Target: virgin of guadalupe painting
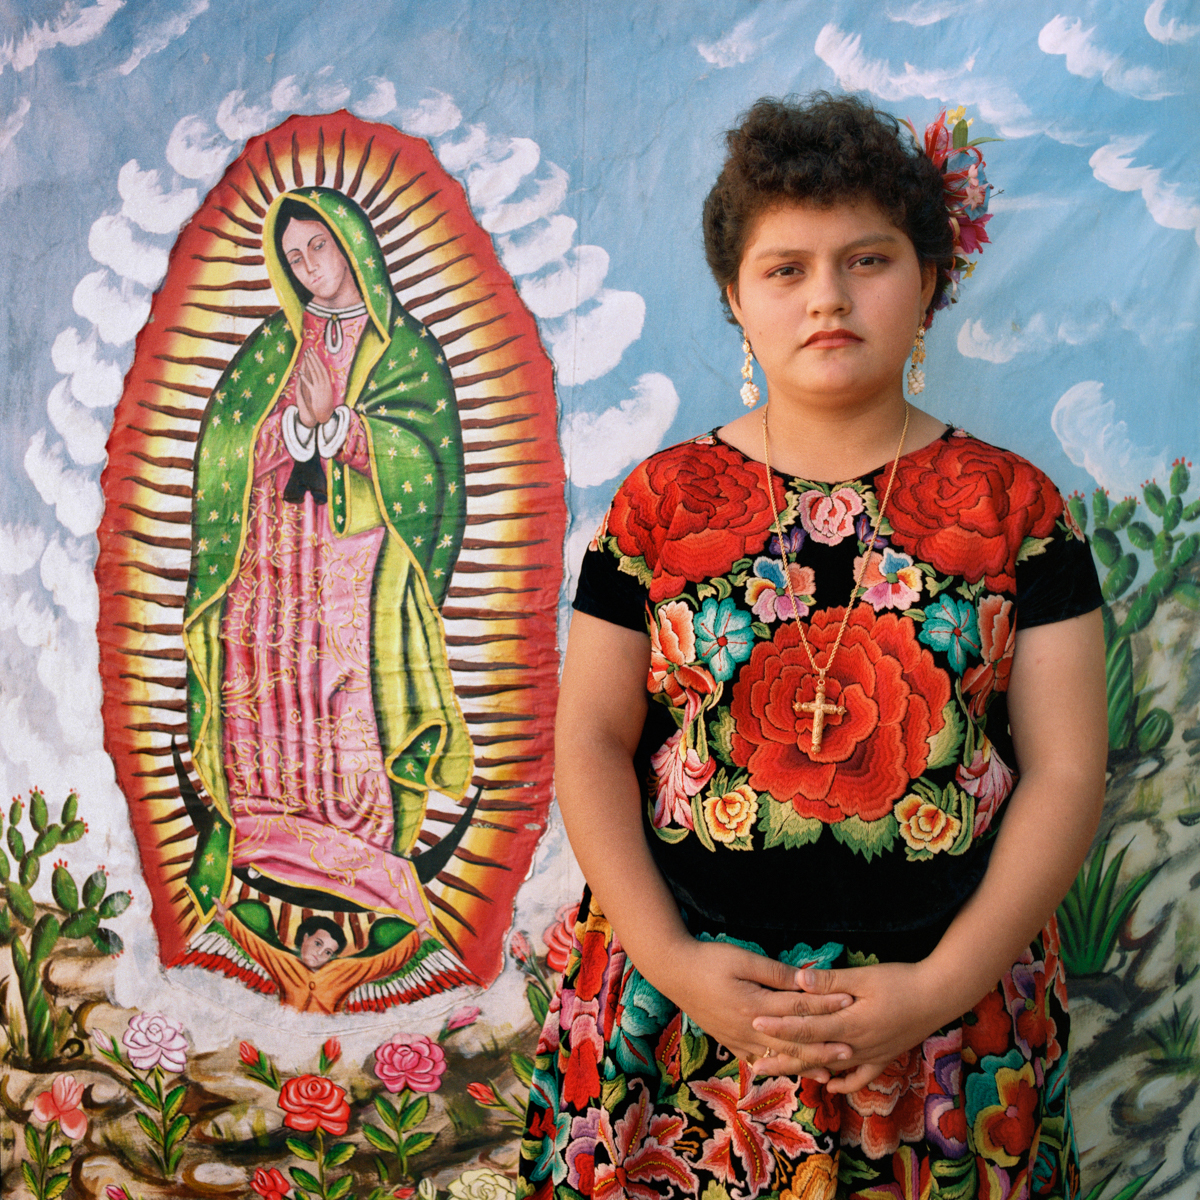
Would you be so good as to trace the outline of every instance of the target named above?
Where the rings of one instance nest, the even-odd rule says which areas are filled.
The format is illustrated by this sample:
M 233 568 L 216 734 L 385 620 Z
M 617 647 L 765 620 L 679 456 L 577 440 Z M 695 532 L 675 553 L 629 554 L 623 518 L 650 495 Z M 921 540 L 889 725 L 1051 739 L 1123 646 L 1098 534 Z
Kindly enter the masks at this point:
M 564 518 L 550 370 L 534 327 L 460 193 L 421 141 L 338 113 L 328 118 L 296 118 L 250 145 L 182 236 L 140 342 L 111 439 L 99 575 L 113 668 L 162 656 L 183 666 L 182 677 L 105 669 L 107 740 L 131 804 L 167 964 L 212 968 L 303 1012 L 373 1009 L 495 976 L 501 939 L 549 802 L 542 727 L 553 686 L 553 629 Z M 184 722 L 129 721 L 131 708 L 181 713 Z M 270 288 L 275 305 L 214 303 Z M 155 536 L 155 524 L 181 522 L 186 511 L 187 539 Z M 161 438 L 190 445 L 190 461 L 161 453 Z M 290 148 L 293 186 L 285 186 L 275 147 Z M 150 618 L 156 606 L 177 612 L 178 628 Z M 163 402 L 183 394 L 204 400 L 200 410 Z M 144 589 L 146 577 L 176 584 L 169 594 Z M 146 801 L 167 809 L 138 823 Z M 445 345 L 463 339 L 468 350 L 448 356 Z M 234 345 L 221 359 L 197 350 Z M 135 541 L 141 555 L 115 561 Z

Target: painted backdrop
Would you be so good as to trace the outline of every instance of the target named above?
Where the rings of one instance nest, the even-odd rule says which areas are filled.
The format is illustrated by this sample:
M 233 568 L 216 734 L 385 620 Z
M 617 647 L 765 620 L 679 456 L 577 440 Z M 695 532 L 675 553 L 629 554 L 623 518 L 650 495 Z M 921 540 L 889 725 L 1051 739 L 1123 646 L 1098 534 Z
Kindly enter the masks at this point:
M 720 134 L 756 96 L 824 88 L 860 91 L 918 126 L 962 103 L 990 146 L 992 248 L 930 333 L 925 402 L 932 411 L 1033 459 L 1054 477 L 1092 539 L 1106 595 L 1111 773 L 1103 828 L 1063 911 L 1064 958 L 1071 975 L 1074 1106 L 1089 1198 L 1194 1196 L 1200 1175 L 1200 797 L 1193 766 L 1199 741 L 1200 479 L 1194 479 L 1200 231 L 1196 113 L 1200 10 L 1186 0 L 987 4 L 977 0 L 775 0 L 719 6 L 490 3 L 304 5 L 291 0 L 28 0 L 0 16 L 0 241 L 5 253 L 0 522 L 0 849 L 0 1191 L 19 1196 L 511 1196 L 515 1133 L 537 1030 L 564 956 L 580 880 L 550 801 L 550 711 L 575 570 L 618 481 L 646 453 L 736 414 L 739 350 L 702 262 L 698 210 L 721 157 Z M 323 220 L 352 264 L 362 312 L 309 321 L 275 233 L 286 197 Z M 271 416 L 311 348 L 347 404 L 343 441 L 309 452 Z M 325 696 L 315 750 L 290 736 L 299 693 Z

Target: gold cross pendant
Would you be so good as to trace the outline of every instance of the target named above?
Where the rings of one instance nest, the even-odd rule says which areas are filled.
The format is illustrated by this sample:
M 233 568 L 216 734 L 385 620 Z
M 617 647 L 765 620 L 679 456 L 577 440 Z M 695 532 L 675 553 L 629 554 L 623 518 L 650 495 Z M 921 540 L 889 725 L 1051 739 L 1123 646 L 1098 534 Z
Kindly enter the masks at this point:
M 811 751 L 815 753 L 821 749 L 823 731 L 826 715 L 845 714 L 845 706 L 826 703 L 826 688 L 825 669 L 817 671 L 816 693 L 813 701 L 794 704 L 794 710 L 797 714 L 808 713 L 812 715 Z

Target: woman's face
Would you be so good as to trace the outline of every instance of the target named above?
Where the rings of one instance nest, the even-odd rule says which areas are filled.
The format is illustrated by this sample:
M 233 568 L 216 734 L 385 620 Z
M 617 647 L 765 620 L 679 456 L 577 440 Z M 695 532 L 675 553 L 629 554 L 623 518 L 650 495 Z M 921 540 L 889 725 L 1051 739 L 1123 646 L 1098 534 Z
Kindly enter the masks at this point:
M 767 379 L 769 399 L 824 407 L 868 404 L 901 398 L 903 369 L 933 292 L 937 271 L 931 263 L 923 271 L 911 241 L 872 201 L 864 200 L 825 208 L 791 202 L 769 210 L 758 218 L 745 248 L 737 280 L 729 289 L 730 304 Z
M 361 298 L 350 267 L 335 239 L 321 222 L 292 219 L 286 227 L 281 239 L 284 256 L 298 282 L 311 292 L 315 302 L 330 308 L 349 307 Z

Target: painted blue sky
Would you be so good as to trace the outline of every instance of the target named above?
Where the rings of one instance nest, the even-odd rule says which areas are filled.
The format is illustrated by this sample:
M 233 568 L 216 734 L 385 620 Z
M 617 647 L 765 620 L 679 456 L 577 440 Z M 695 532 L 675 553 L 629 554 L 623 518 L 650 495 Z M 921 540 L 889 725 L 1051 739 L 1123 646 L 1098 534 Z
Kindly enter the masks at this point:
M 534 313 L 557 365 L 571 487 L 573 559 L 627 467 L 660 445 L 730 419 L 738 408 L 738 335 L 725 323 L 700 250 L 699 209 L 721 157 L 721 132 L 756 96 L 824 88 L 858 90 L 920 127 L 949 105 L 968 104 L 974 132 L 1006 139 L 989 148 L 994 240 L 955 307 L 939 316 L 929 340 L 927 407 L 1039 462 L 1066 489 L 1102 484 L 1121 495 L 1199 442 L 1195 392 L 1200 276 L 1200 149 L 1195 121 L 1200 70 L 1200 7 L 1184 1 L 783 0 L 699 6 L 682 0 L 611 7 L 588 0 L 297 3 L 286 0 L 26 0 L 0 8 L 0 238 L 6 335 L 0 346 L 5 432 L 0 500 L 0 795 L 40 782 L 56 794 L 68 784 L 113 789 L 99 725 L 93 565 L 105 438 L 136 336 L 178 230 L 247 139 L 295 113 L 348 109 L 426 137 L 466 189 Z M 115 842 L 122 806 L 110 789 Z

